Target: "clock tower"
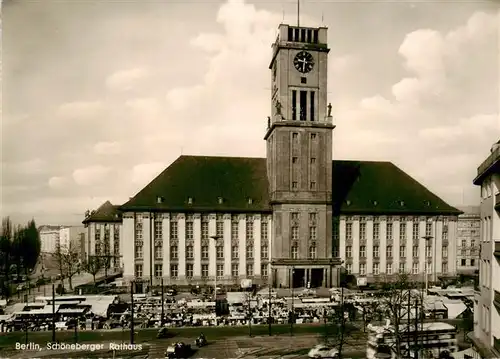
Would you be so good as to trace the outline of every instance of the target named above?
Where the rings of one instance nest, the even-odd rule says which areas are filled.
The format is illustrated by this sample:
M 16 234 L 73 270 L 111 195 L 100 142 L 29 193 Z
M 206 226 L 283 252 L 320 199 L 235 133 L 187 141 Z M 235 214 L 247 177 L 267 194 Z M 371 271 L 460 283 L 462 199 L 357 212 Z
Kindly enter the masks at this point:
M 331 107 L 327 102 L 327 69 L 328 63 L 327 28 L 294 27 L 282 24 L 279 28 L 278 36 L 272 47 L 272 59 L 270 65 L 272 86 L 271 101 L 272 108 L 265 137 L 267 144 L 267 169 L 271 204 L 273 211 L 273 242 L 271 247 L 272 279 L 274 286 L 289 287 L 310 287 L 331 286 L 338 280 L 335 269 L 340 261 L 332 256 L 332 134 L 334 127 L 331 112 Z

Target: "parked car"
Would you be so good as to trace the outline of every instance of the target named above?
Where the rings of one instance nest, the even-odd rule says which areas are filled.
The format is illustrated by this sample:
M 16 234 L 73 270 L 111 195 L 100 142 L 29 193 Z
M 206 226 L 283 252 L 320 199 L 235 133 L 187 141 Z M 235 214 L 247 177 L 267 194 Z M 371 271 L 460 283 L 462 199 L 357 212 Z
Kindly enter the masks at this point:
M 183 343 L 184 342 L 178 342 L 168 347 L 166 352 L 165 353 L 165 358 L 172 358 L 170 359 L 179 358 L 187 358 L 191 356 L 193 352 L 191 345 Z
M 332 348 L 325 345 L 319 344 L 321 345 L 317 345 L 310 350 L 308 354 L 309 359 L 310 358 L 317 358 L 315 359 L 324 358 L 334 358 L 334 359 L 338 358 L 338 354 L 339 354 L 338 350 L 336 348 Z

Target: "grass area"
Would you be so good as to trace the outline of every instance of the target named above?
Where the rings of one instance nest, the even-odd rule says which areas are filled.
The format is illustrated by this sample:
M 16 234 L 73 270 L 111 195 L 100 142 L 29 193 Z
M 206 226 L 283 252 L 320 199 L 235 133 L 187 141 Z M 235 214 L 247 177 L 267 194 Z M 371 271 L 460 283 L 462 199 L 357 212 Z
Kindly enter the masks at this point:
M 172 337 L 191 338 L 196 338 L 202 331 L 208 339 L 219 339 L 237 336 L 245 336 L 249 335 L 249 327 L 245 326 L 227 327 L 201 327 L 175 328 L 169 329 Z M 95 330 L 93 331 L 78 331 L 78 343 L 124 342 L 128 343 L 130 339 L 130 330 Z M 3 350 L 8 350 L 14 347 L 15 343 L 25 343 L 26 338 L 24 332 L 12 332 L 0 334 L 0 352 Z M 296 324 L 293 328 L 293 334 L 319 334 L 324 333 L 324 326 L 316 324 Z M 156 339 L 158 329 L 138 329 L 135 335 L 135 343 L 144 343 L 163 339 Z M 28 342 L 44 345 L 52 340 L 52 334 L 49 330 L 42 332 L 28 332 Z M 56 331 L 56 340 L 65 343 L 75 343 L 75 335 L 73 331 Z M 290 325 L 272 325 L 272 335 L 284 335 L 290 333 Z M 268 335 L 268 325 L 252 325 L 251 330 L 253 336 Z

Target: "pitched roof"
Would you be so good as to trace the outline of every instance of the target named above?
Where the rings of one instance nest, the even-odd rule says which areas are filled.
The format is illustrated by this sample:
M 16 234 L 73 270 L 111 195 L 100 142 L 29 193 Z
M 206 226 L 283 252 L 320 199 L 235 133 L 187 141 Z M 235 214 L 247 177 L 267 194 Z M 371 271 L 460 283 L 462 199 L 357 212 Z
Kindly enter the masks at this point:
M 107 201 L 101 205 L 97 210 L 91 212 L 89 216 L 86 217 L 81 223 L 86 224 L 90 222 L 120 222 L 122 218 L 121 217 L 121 213 L 118 208 L 119 206 L 112 205 L 110 201 Z
M 271 211 L 269 204 L 266 162 L 261 158 L 223 157 L 193 156 L 181 156 L 167 168 L 134 197 L 122 206 L 123 210 L 137 210 L 148 209 L 181 211 L 190 210 L 197 211 L 262 212 Z M 219 197 L 223 200 L 219 204 Z
M 168 167 L 144 188 L 119 209 L 126 211 L 138 211 L 142 210 L 161 211 L 200 211 L 271 212 L 268 190 L 266 159 L 260 158 L 189 156 L 181 156 Z M 351 161 L 333 161 L 333 205 L 335 213 L 356 214 L 372 213 L 387 214 L 459 214 L 460 211 L 446 203 L 396 166 L 389 162 Z M 224 200 L 219 204 L 219 196 Z

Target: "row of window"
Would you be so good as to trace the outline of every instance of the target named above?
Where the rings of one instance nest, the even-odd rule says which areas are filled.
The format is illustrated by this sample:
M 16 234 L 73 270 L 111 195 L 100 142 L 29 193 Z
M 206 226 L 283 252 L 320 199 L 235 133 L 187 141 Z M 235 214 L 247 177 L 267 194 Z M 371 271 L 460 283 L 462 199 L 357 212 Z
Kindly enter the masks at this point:
M 172 279 L 178 278 L 179 274 L 179 264 L 171 264 L 169 274 Z M 160 278 L 164 276 L 163 269 L 163 264 L 154 264 L 154 277 Z M 194 274 L 194 265 L 187 263 L 186 266 L 186 278 L 193 278 Z M 207 264 L 201 264 L 201 278 L 209 278 L 209 269 Z M 143 276 L 143 264 L 135 264 L 135 276 L 138 278 Z M 221 278 L 224 277 L 224 264 L 217 264 L 216 269 L 217 277 Z M 231 276 L 235 277 L 239 276 L 239 264 L 231 264 Z M 246 264 L 246 276 L 254 276 L 254 264 Z M 261 264 L 261 277 L 268 277 L 268 264 Z
M 359 240 L 367 240 L 367 222 L 359 222 Z M 412 227 L 412 239 L 417 241 L 421 237 L 420 232 L 420 222 L 413 222 Z M 407 240 L 407 222 L 399 222 L 399 236 L 400 240 Z M 394 236 L 394 224 L 386 221 L 386 239 L 389 241 L 393 240 Z M 380 223 L 374 221 L 373 226 L 373 240 L 380 240 Z M 353 223 L 349 222 L 346 225 L 346 240 L 353 240 Z M 425 237 L 433 237 L 433 224 L 429 222 L 426 222 L 425 231 Z M 448 240 L 448 226 L 443 224 L 442 233 L 442 240 Z
M 163 259 L 163 247 L 160 243 L 154 247 L 154 253 L 155 259 Z M 175 260 L 179 259 L 179 250 L 178 246 L 174 245 L 170 247 L 170 259 Z M 189 245 L 185 247 L 185 253 L 186 259 L 194 259 L 194 246 Z M 139 259 L 143 258 L 143 246 L 141 244 L 135 246 L 135 258 Z M 209 246 L 201 246 L 201 259 L 209 260 Z M 254 255 L 254 246 L 249 244 L 246 248 L 246 259 L 253 259 Z M 261 255 L 261 259 L 268 259 L 269 253 L 267 244 L 260 247 Z M 216 259 L 224 259 L 224 246 L 216 246 Z M 239 246 L 231 246 L 231 259 L 239 259 Z
M 470 259 L 470 260 L 463 258 L 460 262 L 461 266 L 468 266 L 468 262 L 470 266 L 474 267 L 476 264 L 476 260 L 474 259 Z
M 367 247 L 363 245 L 359 247 L 359 258 L 367 258 Z M 404 259 L 407 255 L 407 248 L 404 244 L 399 247 L 399 257 Z M 425 245 L 425 253 L 426 257 L 433 257 L 432 245 Z M 393 246 L 389 244 L 386 248 L 386 258 L 393 258 Z M 380 258 L 380 246 L 375 245 L 373 248 L 373 258 Z M 412 248 L 412 255 L 415 259 L 419 257 L 419 246 L 415 244 Z M 346 247 L 346 258 L 353 258 L 353 249 L 350 245 Z M 442 258 L 448 258 L 448 246 L 443 246 L 441 250 Z
M 159 219 L 154 221 L 154 236 L 155 240 L 163 240 L 163 221 Z M 185 223 L 185 240 L 194 239 L 194 221 L 188 218 Z M 246 239 L 254 239 L 254 222 L 247 217 L 245 228 L 245 233 Z M 172 219 L 169 224 L 169 236 L 171 240 L 178 239 L 178 222 Z M 209 239 L 209 224 L 207 220 L 202 220 L 201 225 L 201 239 Z M 142 240 L 143 236 L 143 223 L 138 219 L 135 226 L 135 236 L 136 240 Z M 231 238 L 235 239 L 239 239 L 239 222 L 233 221 L 231 223 Z M 222 237 L 224 236 L 224 223 L 222 219 L 218 219 L 216 222 L 216 235 Z M 261 222 L 261 240 L 268 240 L 268 222 Z
M 359 268 L 359 275 L 367 275 L 367 265 L 364 263 L 360 263 Z M 376 275 L 380 274 L 380 263 L 373 263 L 372 272 L 371 274 Z M 390 275 L 394 274 L 393 271 L 393 263 L 386 263 L 385 274 Z M 420 267 L 419 263 L 412 263 L 412 274 L 420 274 Z M 406 273 L 406 263 L 399 263 L 399 273 Z M 448 266 L 447 262 L 442 262 L 442 273 L 448 273 Z M 350 263 L 346 264 L 346 269 L 349 274 L 351 274 L 354 266 Z M 432 263 L 426 263 L 426 273 L 432 273 Z

